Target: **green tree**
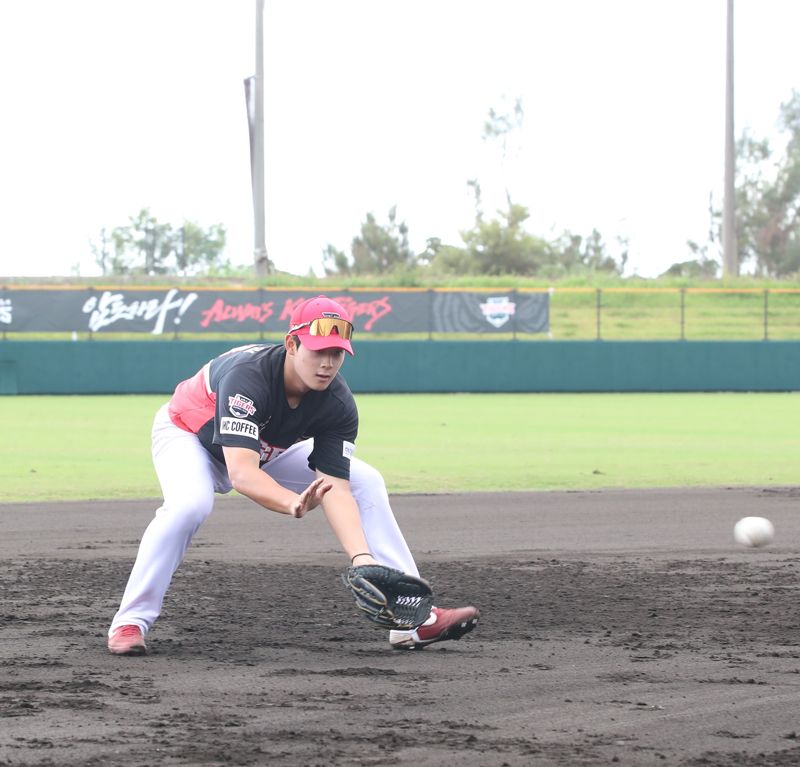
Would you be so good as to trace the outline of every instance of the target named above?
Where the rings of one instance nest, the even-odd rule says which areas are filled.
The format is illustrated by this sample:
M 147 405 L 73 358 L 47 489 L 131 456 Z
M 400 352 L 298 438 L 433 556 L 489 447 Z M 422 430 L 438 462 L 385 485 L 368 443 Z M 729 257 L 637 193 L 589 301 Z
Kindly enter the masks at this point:
M 498 211 L 496 218 L 486 220 L 478 210 L 474 226 L 461 234 L 465 247 L 444 245 L 436 238 L 429 239 L 426 251 L 419 259 L 430 262 L 432 271 L 446 275 L 466 274 L 538 276 L 556 278 L 568 275 L 603 273 L 622 276 L 627 259 L 627 242 L 620 241 L 623 250 L 619 263 L 609 252 L 600 232 L 595 229 L 587 238 L 567 231 L 551 242 L 528 232 L 524 226 L 529 217 L 528 209 L 521 205 L 511 203 L 507 211 Z
M 361 225 L 360 234 L 352 240 L 349 257 L 343 252 L 328 244 L 323 252 L 323 264 L 327 274 L 355 275 L 384 274 L 410 269 L 415 266 L 416 258 L 409 245 L 407 224 L 398 221 L 395 205 L 388 212 L 388 223 L 379 224 L 373 213 L 368 213 L 365 220 Z
M 351 265 L 347 254 L 337 248 L 329 243 L 323 251 L 323 263 L 326 273 L 330 275 L 336 274 L 348 277 L 351 273 Z
M 565 231 L 553 245 L 554 257 L 551 272 L 548 276 L 567 275 L 604 273 L 622 276 L 628 258 L 627 243 L 623 238 L 619 242 L 623 249 L 619 262 L 609 253 L 608 248 L 601 234 L 597 229 L 593 229 L 591 233 L 586 237 Z
M 777 133 L 786 139 L 784 150 L 776 152 L 768 139 L 756 137 L 746 130 L 737 141 L 736 196 L 736 217 L 737 249 L 741 265 L 750 265 L 758 277 L 784 278 L 800 272 L 800 91 L 794 90 L 789 100 L 780 105 Z M 690 251 L 699 256 L 693 268 L 707 269 L 714 256 L 721 256 L 721 233 L 722 211 L 711 202 L 709 208 L 710 230 L 706 243 L 688 242 Z M 678 272 L 692 261 L 673 265 Z
M 179 228 L 160 221 L 145 207 L 137 215 L 130 218 L 128 225 L 115 227 L 109 235 L 105 229 L 101 230 L 99 241 L 90 245 L 96 260 L 104 275 L 122 275 L 131 274 L 195 276 L 224 268 L 230 265 L 222 257 L 226 241 L 226 228 L 219 223 L 204 230 L 197 222 L 185 221 Z
M 123 269 L 123 273 L 135 273 L 149 275 L 161 275 L 170 273 L 167 260 L 174 250 L 174 237 L 171 225 L 159 223 L 148 209 L 143 209 L 135 216 L 130 218 L 128 226 L 116 227 L 111 234 L 115 252 L 117 265 Z
M 439 245 L 431 260 L 432 270 L 444 274 L 455 274 L 464 273 L 488 275 L 535 275 L 552 257 L 548 243 L 542 239 L 526 232 L 523 225 L 530 216 L 526 207 L 511 203 L 507 211 L 499 211 L 496 218 L 485 220 L 479 212 L 473 227 L 461 233 L 465 248 Z
M 785 150 L 776 157 L 767 140 L 757 141 L 746 135 L 738 142 L 739 155 L 743 168 L 737 182 L 737 204 L 738 220 L 737 233 L 739 252 L 743 258 L 754 262 L 756 274 L 769 277 L 785 277 L 800 271 L 800 91 L 793 91 L 791 99 L 781 105 L 778 126 L 780 134 L 787 137 Z
M 708 280 L 717 278 L 720 267 L 720 264 L 714 259 L 709 257 L 706 249 L 697 245 L 696 243 L 690 242 L 689 246 L 696 258 L 681 262 L 674 263 L 664 272 L 659 276 L 666 277 L 673 277 Z
M 225 227 L 220 224 L 215 224 L 205 229 L 195 222 L 186 221 L 175 234 L 177 239 L 176 260 L 176 269 L 183 276 L 195 276 L 199 274 L 205 274 L 223 269 L 228 266 L 228 262 L 221 257 L 226 244 L 227 233 Z
M 428 239 L 428 246 L 419 261 L 428 262 L 433 271 L 443 274 L 519 275 L 557 277 L 575 273 L 607 272 L 622 275 L 627 257 L 626 249 L 619 265 L 609 253 L 601 235 L 596 229 L 587 238 L 566 232 L 553 243 L 526 231 L 525 225 L 530 217 L 529 208 L 513 202 L 508 185 L 505 181 L 505 166 L 509 157 L 512 138 L 521 131 L 524 118 L 523 102 L 518 97 L 512 105 L 501 110 L 490 109 L 483 127 L 482 139 L 499 143 L 501 172 L 504 179 L 507 209 L 497 211 L 497 217 L 486 220 L 482 207 L 482 189 L 478 179 L 471 179 L 467 182 L 474 196 L 475 222 L 471 229 L 460 233 L 465 248 L 443 244 L 436 238 Z
M 512 201 L 506 177 L 506 167 L 509 156 L 512 151 L 511 143 L 513 136 L 522 130 L 524 119 L 524 111 L 522 99 L 517 97 L 512 106 L 505 105 L 501 111 L 490 107 L 488 117 L 483 126 L 482 137 L 483 141 L 493 141 L 499 144 L 500 152 L 500 168 L 507 204 L 511 209 Z M 479 187 L 476 186 L 476 201 L 479 201 Z
M 103 227 L 100 232 L 98 240 L 90 241 L 90 249 L 97 265 L 99 266 L 103 275 L 112 274 L 119 274 L 123 273 L 117 260 L 117 252 L 112 239 L 108 231 Z

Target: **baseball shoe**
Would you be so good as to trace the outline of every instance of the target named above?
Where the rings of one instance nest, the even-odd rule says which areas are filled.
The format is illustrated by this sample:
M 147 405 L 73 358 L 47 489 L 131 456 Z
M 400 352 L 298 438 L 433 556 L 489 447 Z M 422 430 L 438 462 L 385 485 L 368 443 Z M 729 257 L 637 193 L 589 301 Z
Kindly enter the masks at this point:
M 112 630 L 108 639 L 108 648 L 111 653 L 121 655 L 142 655 L 146 654 L 147 650 L 143 633 L 141 629 L 135 625 L 130 624 L 120 626 Z
M 430 616 L 426 622 L 412 631 L 390 630 L 389 641 L 393 648 L 410 650 L 421 649 L 433 643 L 448 640 L 457 640 L 474 629 L 480 616 L 480 611 L 473 606 L 452 609 L 433 607 Z

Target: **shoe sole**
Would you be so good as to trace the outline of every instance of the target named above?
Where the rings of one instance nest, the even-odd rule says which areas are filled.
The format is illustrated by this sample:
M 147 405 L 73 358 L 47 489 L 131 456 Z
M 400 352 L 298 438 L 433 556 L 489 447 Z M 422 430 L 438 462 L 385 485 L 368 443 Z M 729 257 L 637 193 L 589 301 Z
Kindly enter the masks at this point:
M 425 641 L 401 644 L 402 643 L 393 644 L 392 647 L 397 650 L 405 650 L 410 651 L 417 650 L 421 650 L 432 644 L 443 641 L 457 641 L 474 629 L 478 622 L 481 613 L 479 613 L 471 619 L 454 625 L 445 630 L 444 632 L 434 639 Z
M 113 650 L 109 649 L 109 652 L 113 655 L 147 655 L 147 647 L 133 647 L 129 650 Z
M 110 646 L 108 649 L 111 654 L 127 656 L 142 656 L 147 654 L 147 646 L 143 644 L 126 649 L 112 649 Z

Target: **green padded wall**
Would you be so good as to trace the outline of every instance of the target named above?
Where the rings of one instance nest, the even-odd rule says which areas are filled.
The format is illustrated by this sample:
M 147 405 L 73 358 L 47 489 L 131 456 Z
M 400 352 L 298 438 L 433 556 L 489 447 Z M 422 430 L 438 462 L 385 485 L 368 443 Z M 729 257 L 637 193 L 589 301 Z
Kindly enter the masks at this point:
M 356 346 L 356 357 L 345 360 L 344 375 L 355 392 L 456 392 L 773 391 L 800 390 L 800 341 L 714 342 L 668 341 L 364 341 Z M 237 344 L 223 341 L 61 341 L 0 341 L 0 394 L 170 393 L 178 381 L 193 374 L 205 361 Z

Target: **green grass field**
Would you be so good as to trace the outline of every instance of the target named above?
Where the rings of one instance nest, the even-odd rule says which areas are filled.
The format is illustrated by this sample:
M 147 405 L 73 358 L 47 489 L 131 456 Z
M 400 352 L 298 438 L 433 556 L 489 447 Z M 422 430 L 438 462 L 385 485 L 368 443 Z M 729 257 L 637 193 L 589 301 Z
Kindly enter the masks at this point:
M 633 487 L 792 485 L 800 480 L 800 394 L 761 393 L 755 394 L 712 393 L 706 394 L 496 394 L 358 395 L 361 422 L 357 455 L 382 470 L 391 493 L 526 490 L 574 490 Z M 166 398 L 161 396 L 55 397 L 0 397 L 0 421 L 3 425 L 0 470 L 0 502 L 158 497 L 160 493 L 150 461 L 149 432 L 154 411 Z

